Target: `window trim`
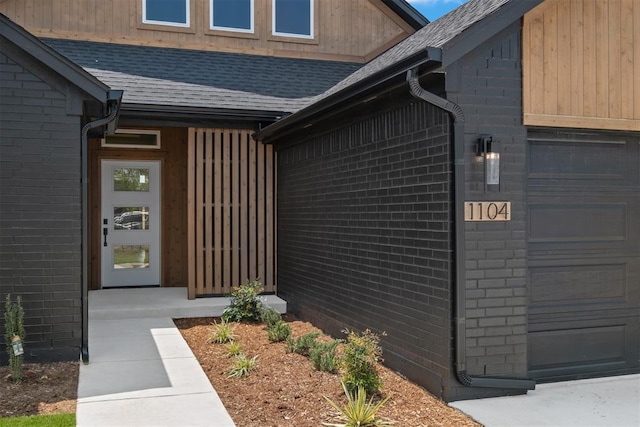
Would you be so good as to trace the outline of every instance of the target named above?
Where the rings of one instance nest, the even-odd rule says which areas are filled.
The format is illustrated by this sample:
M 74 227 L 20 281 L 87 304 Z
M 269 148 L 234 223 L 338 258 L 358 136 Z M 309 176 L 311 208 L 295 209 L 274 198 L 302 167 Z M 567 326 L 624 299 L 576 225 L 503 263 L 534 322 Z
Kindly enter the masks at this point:
M 153 150 L 161 148 L 161 130 L 137 129 L 117 129 L 114 134 L 147 135 L 155 135 L 157 143 L 153 146 L 149 145 L 120 144 L 114 143 L 109 144 L 107 141 L 108 135 L 101 139 L 101 147 L 108 148 L 126 148 L 147 149 L 151 149 Z
M 142 0 L 142 24 L 157 25 L 168 26 L 172 27 L 185 28 L 190 28 L 191 26 L 190 11 L 191 13 L 191 0 L 185 0 L 185 11 L 186 23 L 177 23 L 173 22 L 163 21 L 150 20 L 146 18 L 147 12 L 147 0 Z
M 209 0 L 209 30 L 216 31 L 224 31 L 241 33 L 248 34 L 255 34 L 255 0 L 250 0 L 250 29 L 245 29 L 232 27 L 216 26 L 214 24 L 214 4 L 215 0 Z
M 285 37 L 301 39 L 314 40 L 315 38 L 315 0 L 309 0 L 310 11 L 309 22 L 310 34 L 308 35 L 288 33 L 276 32 L 276 4 L 278 0 L 272 0 L 272 36 L 281 37 Z

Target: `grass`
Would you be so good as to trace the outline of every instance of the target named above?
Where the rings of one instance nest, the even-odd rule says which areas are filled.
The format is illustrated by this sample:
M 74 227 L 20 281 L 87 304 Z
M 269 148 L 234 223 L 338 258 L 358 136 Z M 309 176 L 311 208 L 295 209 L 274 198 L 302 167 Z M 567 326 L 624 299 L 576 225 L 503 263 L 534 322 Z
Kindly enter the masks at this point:
M 76 414 L 55 414 L 53 415 L 38 415 L 17 417 L 1 418 L 0 423 L 3 427 L 70 427 L 76 425 Z

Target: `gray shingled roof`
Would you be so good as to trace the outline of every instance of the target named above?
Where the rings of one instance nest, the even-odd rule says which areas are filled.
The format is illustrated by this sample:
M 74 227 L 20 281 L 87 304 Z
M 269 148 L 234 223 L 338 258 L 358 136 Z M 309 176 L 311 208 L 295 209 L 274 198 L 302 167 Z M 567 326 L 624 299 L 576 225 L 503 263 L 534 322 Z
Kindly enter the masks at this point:
M 445 49 L 447 44 L 470 27 L 496 11 L 502 6 L 512 0 L 469 0 L 468 2 L 429 24 L 406 39 L 374 59 L 321 95 L 314 99 L 314 103 L 342 90 L 399 62 L 428 47 Z
M 184 107 L 225 108 L 236 110 L 254 110 L 292 112 L 309 103 L 314 96 L 322 93 L 343 78 L 359 68 L 361 64 L 341 62 L 288 58 L 279 58 L 265 56 L 126 45 L 55 39 L 42 40 L 112 88 L 125 90 L 123 103 Z

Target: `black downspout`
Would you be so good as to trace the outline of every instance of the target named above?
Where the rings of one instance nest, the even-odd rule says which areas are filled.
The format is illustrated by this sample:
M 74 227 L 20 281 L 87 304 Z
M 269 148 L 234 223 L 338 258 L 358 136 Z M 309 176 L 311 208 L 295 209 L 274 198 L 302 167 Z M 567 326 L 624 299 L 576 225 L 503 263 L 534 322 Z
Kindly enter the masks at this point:
M 512 389 L 535 390 L 535 381 L 530 379 L 489 377 L 475 377 L 468 374 L 466 370 L 466 355 L 465 276 L 464 252 L 465 248 L 464 225 L 464 117 L 462 109 L 456 104 L 441 97 L 427 91 L 420 86 L 416 67 L 406 73 L 411 95 L 445 110 L 452 115 L 454 127 L 454 192 L 455 262 L 456 268 L 455 277 L 456 305 L 456 337 L 455 341 L 456 353 L 456 377 L 461 384 L 471 387 L 506 388 Z
M 91 129 L 106 125 L 116 120 L 119 113 L 123 91 L 113 90 L 109 90 L 107 97 L 107 101 L 108 115 L 104 117 L 91 122 L 86 123 L 83 127 L 81 133 L 81 193 L 82 221 L 81 225 L 82 229 L 82 263 L 81 282 L 82 328 L 81 356 L 83 363 L 89 364 L 88 336 L 88 257 L 89 253 L 88 242 L 88 133 Z

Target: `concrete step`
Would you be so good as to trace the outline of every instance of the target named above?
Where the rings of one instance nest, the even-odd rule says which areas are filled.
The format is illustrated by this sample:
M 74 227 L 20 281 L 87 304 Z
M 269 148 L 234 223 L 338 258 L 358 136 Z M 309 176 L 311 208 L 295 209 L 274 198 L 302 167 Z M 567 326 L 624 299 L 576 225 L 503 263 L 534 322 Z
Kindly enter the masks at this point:
M 217 317 L 222 315 L 223 310 L 230 304 L 230 297 L 217 297 L 197 298 L 193 300 L 188 299 L 186 288 L 112 288 L 89 292 L 89 306 L 90 318 L 94 320 L 101 320 L 135 318 L 150 318 L 165 317 L 174 318 Z M 264 305 L 271 307 L 281 313 L 286 313 L 287 305 L 285 301 L 274 295 L 265 295 L 261 296 Z

